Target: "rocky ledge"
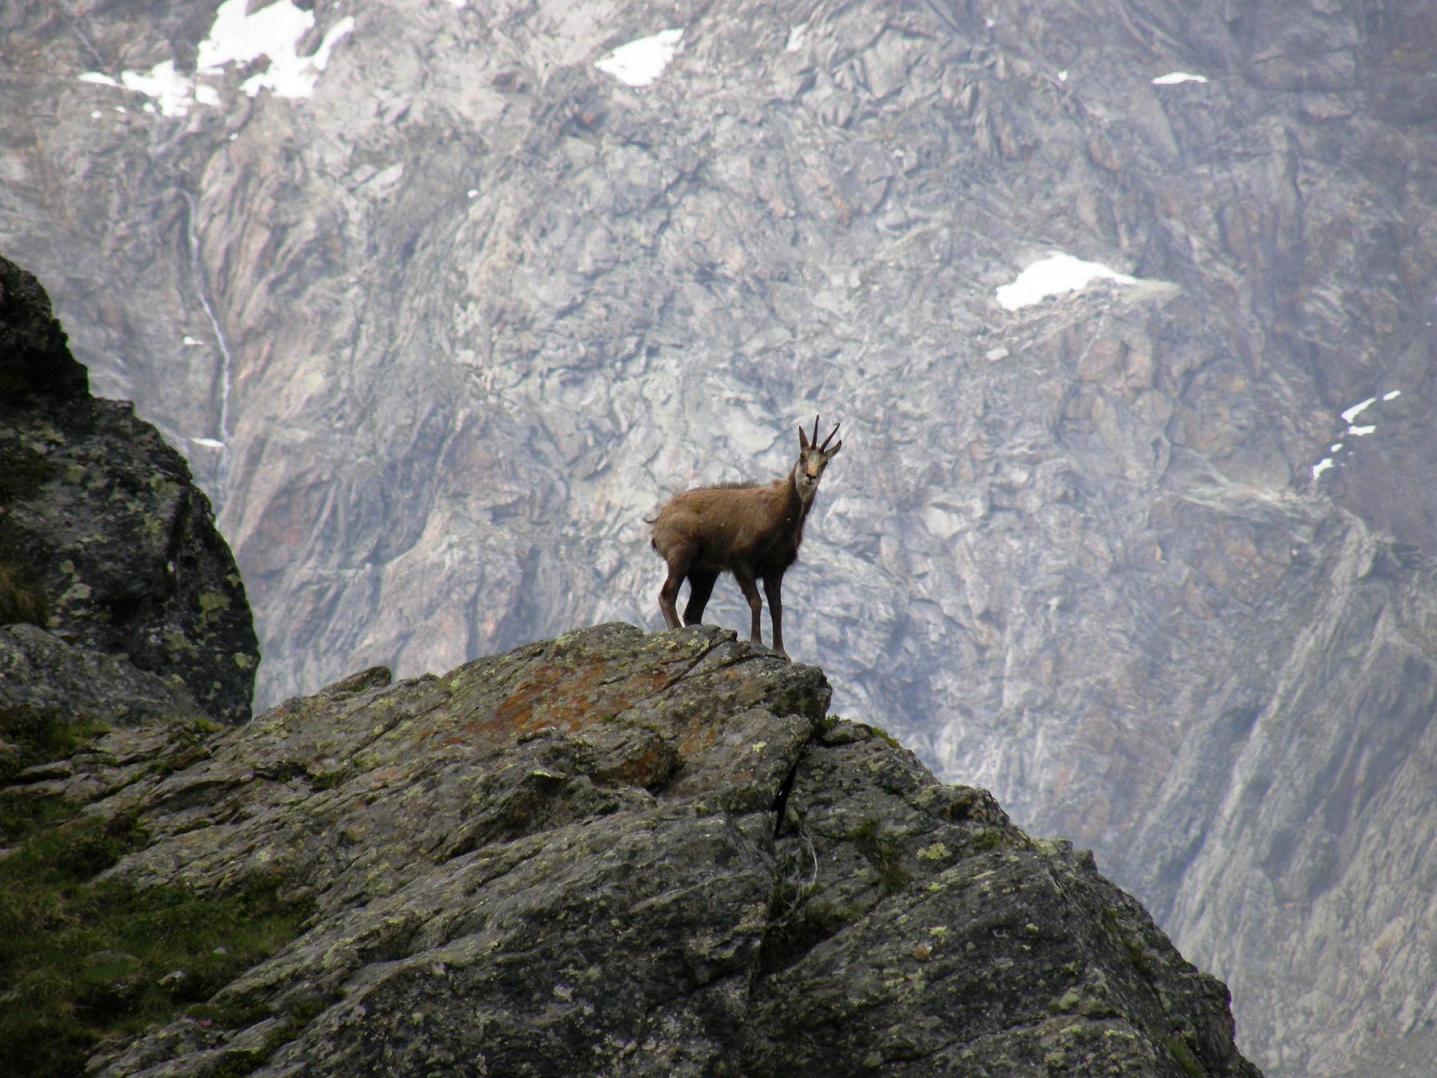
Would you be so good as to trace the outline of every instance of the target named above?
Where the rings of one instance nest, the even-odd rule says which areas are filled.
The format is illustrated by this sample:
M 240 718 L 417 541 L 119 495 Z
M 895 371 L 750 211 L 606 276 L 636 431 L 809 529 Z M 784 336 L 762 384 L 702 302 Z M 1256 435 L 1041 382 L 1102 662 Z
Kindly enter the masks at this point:
M 92 398 L 85 369 L 73 359 L 44 290 L 32 276 L 0 256 L 0 626 L 30 624 L 34 632 L 0 631 L 0 774 L 17 749 L 5 736 L 40 721 L 81 722 L 54 693 L 56 683 L 79 686 L 94 682 L 99 667 L 142 688 L 134 697 L 142 714 L 156 698 L 188 697 L 188 708 L 227 723 L 247 720 L 259 656 L 250 611 L 231 552 L 215 527 L 210 502 L 193 482 L 185 460 L 124 402 Z M 117 719 L 130 709 L 121 693 L 111 693 L 103 718 Z M 54 680 L 20 678 L 16 672 L 40 664 L 52 670 Z
M 90 828 L 113 838 L 93 885 L 222 904 L 228 896 L 264 894 L 293 916 L 220 976 L 205 962 L 240 945 L 207 937 L 205 954 L 166 972 L 176 1008 L 146 1030 L 101 1041 L 88 1065 L 103 1075 L 354 1074 L 620 1075 L 935 1074 L 1256 1075 L 1235 1048 L 1225 986 L 1186 963 L 1137 902 L 1101 877 L 1088 854 L 1025 835 L 984 790 L 942 784 L 882 731 L 830 716 L 825 676 L 706 626 L 647 636 L 629 625 L 604 625 L 466 664 L 446 675 L 393 683 L 384 668 L 369 669 L 308 698 L 294 699 L 240 727 L 204 730 L 160 718 L 111 728 L 59 765 L 32 766 L 0 793 L 0 804 L 68 806 L 80 815 L 56 829 Z M 0 862 L 0 873 L 27 855 L 25 845 Z M 136 976 L 122 952 L 109 965 Z

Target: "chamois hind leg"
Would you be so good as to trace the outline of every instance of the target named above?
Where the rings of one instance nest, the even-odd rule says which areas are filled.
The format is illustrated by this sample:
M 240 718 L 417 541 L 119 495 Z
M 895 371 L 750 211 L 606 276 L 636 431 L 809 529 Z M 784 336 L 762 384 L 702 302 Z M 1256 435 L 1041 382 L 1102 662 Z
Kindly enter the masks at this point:
M 689 575 L 690 595 L 684 611 L 683 620 L 685 625 L 692 625 L 701 623 L 703 612 L 710 597 L 717 578 L 717 573 L 694 570 Z
M 781 655 L 787 657 L 782 640 L 781 615 L 782 611 L 781 594 L 782 573 L 766 574 L 763 579 L 764 591 L 768 601 L 772 626 L 773 649 Z
M 683 581 L 687 575 L 694 556 L 691 549 L 683 548 L 664 558 L 668 567 L 667 576 L 659 595 L 659 603 L 668 628 L 675 629 L 681 626 L 676 605 L 677 596 Z
M 755 577 L 745 570 L 735 570 L 734 574 L 751 610 L 751 642 L 761 644 L 761 623 L 762 601 L 758 589 Z

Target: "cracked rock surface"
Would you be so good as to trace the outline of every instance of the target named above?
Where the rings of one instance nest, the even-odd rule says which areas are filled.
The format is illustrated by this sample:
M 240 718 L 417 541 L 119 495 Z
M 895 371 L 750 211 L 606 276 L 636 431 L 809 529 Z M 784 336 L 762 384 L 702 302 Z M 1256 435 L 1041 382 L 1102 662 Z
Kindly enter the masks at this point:
M 153 725 L 115 729 L 64 772 L 35 784 L 104 816 L 131 816 L 150 841 L 108 871 L 139 886 L 183 884 L 203 892 L 267 881 L 314 904 L 300 936 L 220 990 L 205 1022 L 183 1017 L 93 1061 L 103 1075 L 232 1073 L 343 1075 L 382 1073 L 756 1075 L 804 1073 L 969 1074 L 1256 1075 L 1234 1046 L 1226 988 L 1186 963 L 1136 902 L 1097 874 L 1090 855 L 1027 837 L 984 790 L 940 784 L 913 756 L 872 727 L 827 716 L 830 689 L 823 674 L 706 626 L 653 635 L 611 623 L 398 684 L 377 667 L 212 737 L 166 769 L 135 769 L 136 757 L 165 751 Z

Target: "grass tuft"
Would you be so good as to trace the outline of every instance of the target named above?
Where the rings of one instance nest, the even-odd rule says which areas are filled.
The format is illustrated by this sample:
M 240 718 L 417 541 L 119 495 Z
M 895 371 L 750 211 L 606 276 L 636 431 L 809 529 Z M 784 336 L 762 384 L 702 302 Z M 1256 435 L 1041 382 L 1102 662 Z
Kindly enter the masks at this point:
M 0 782 L 27 767 L 69 757 L 88 745 L 109 730 L 109 726 L 96 720 L 76 719 L 64 709 L 23 705 L 0 707 L 0 739 L 19 750 L 18 754 L 0 757 Z
M 902 891 L 911 881 L 911 876 L 903 866 L 903 845 L 897 837 L 884 831 L 878 819 L 868 818 L 850 833 L 849 838 L 858 850 L 877 872 L 883 895 L 889 895 Z
M 27 623 L 42 627 L 46 625 L 49 616 L 48 605 L 42 593 L 30 583 L 28 574 L 11 564 L 0 560 L 0 624 Z
M 0 624 L 23 622 L 43 627 L 49 616 L 48 602 L 34 580 L 32 568 L 20 553 L 15 527 L 7 515 L 10 506 L 31 496 L 45 483 L 57 477 L 60 469 L 42 454 L 27 446 L 9 444 L 0 446 Z
M 210 998 L 218 989 L 298 935 L 310 907 L 281 897 L 277 881 L 258 881 L 230 894 L 202 894 L 183 887 L 138 887 L 124 880 L 94 878 L 129 852 L 143 847 L 148 839 L 133 817 L 74 816 L 54 823 L 63 808 L 52 804 L 45 810 L 51 823 L 34 829 L 21 845 L 0 860 L 0 1074 L 63 1076 L 84 1074 L 84 1061 L 109 1038 L 134 1036 Z

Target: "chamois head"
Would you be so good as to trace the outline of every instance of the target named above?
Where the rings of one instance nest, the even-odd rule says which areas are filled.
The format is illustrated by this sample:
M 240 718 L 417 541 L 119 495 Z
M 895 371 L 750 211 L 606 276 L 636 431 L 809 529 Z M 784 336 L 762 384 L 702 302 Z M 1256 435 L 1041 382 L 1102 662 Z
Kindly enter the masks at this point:
M 824 470 L 831 459 L 841 450 L 843 442 L 839 440 L 831 449 L 827 448 L 839 429 L 838 423 L 820 446 L 816 443 L 820 417 L 816 416 L 812 438 L 808 436 L 801 425 L 798 430 L 800 441 L 800 457 L 794 471 L 794 484 L 805 505 L 811 503 Z

